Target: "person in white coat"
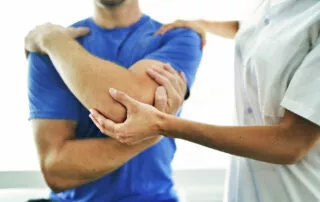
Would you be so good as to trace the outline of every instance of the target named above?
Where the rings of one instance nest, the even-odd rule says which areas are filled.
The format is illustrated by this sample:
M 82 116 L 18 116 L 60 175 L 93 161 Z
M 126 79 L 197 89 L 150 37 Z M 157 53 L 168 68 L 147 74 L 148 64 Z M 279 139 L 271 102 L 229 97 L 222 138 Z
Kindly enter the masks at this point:
M 102 132 L 117 139 L 123 143 L 134 144 L 156 134 L 190 141 L 234 155 L 229 170 L 225 201 L 232 202 L 315 202 L 320 201 L 320 51 L 320 0 L 265 0 L 249 20 L 243 22 L 239 27 L 239 22 L 210 22 L 202 20 L 194 21 L 179 21 L 164 26 L 158 33 L 162 34 L 176 27 L 188 27 L 193 29 L 203 36 L 205 31 L 231 38 L 235 36 L 236 46 L 235 70 L 236 108 L 237 126 L 223 127 L 198 123 L 180 119 L 161 112 L 151 106 L 138 102 L 124 93 L 110 88 L 110 95 L 127 108 L 127 120 L 123 123 L 115 123 L 104 117 L 95 109 L 91 110 L 91 117 Z M 172 80 L 172 75 L 178 74 L 169 68 L 153 68 L 149 72 L 150 76 L 161 85 L 165 87 L 168 81 Z M 175 91 L 166 87 L 168 100 L 174 100 Z M 211 112 L 213 117 L 216 112 Z

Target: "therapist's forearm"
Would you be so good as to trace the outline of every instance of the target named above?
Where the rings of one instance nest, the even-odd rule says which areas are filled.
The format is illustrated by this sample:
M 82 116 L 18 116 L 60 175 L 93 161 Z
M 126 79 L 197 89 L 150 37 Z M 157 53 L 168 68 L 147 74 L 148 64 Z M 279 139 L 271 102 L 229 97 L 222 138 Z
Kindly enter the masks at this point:
M 237 21 L 228 21 L 224 22 L 200 20 L 197 20 L 196 23 L 203 28 L 206 32 L 220 36 L 226 38 L 234 38 L 237 33 L 239 29 L 239 22 Z
M 117 122 L 122 122 L 125 118 L 125 108 L 121 105 L 113 101 L 108 92 L 109 88 L 117 88 L 127 93 L 136 99 L 148 104 L 153 104 L 154 96 L 154 92 L 157 86 L 146 74 L 142 79 L 131 71 L 111 62 L 103 60 L 90 54 L 73 39 L 65 35 L 60 34 L 43 40 L 43 46 L 45 51 L 53 62 L 60 75 L 68 87 L 79 100 L 88 108 L 94 108 L 98 109 L 107 117 Z
M 209 125 L 188 121 L 171 116 L 164 115 L 160 126 L 162 133 L 174 138 L 178 138 L 190 141 L 195 143 L 231 154 L 271 163 L 280 164 L 291 164 L 296 162 L 299 156 L 301 149 L 301 144 L 303 144 L 303 139 L 297 141 L 293 135 L 286 129 L 280 126 L 263 126 L 241 127 L 226 127 Z M 308 138 L 306 134 L 304 138 Z

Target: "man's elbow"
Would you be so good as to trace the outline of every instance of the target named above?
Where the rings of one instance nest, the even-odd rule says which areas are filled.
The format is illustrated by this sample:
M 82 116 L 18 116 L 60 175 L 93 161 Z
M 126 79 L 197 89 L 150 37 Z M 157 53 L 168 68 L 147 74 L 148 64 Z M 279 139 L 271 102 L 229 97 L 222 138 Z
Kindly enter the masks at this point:
M 67 188 L 63 185 L 65 183 L 62 180 L 60 181 L 50 178 L 47 178 L 45 179 L 47 184 L 51 191 L 53 191 L 55 193 L 60 193 L 65 191 L 69 189 Z
M 48 186 L 53 192 L 58 193 L 65 191 L 69 189 L 71 188 L 68 188 L 64 185 L 66 184 L 64 180 L 58 177 L 52 172 L 48 170 L 46 171 L 43 170 L 42 172 L 45 180 Z
M 43 162 L 41 168 L 43 176 L 48 186 L 53 192 L 58 193 L 68 190 L 71 187 L 66 187 L 67 183 L 66 183 L 65 179 L 62 178 L 58 176 L 56 169 L 55 163 L 53 159 L 46 159 L 44 163 Z
M 146 104 L 153 105 L 154 103 L 155 93 L 157 86 L 153 85 L 149 85 L 141 83 L 141 85 L 137 85 L 137 88 L 132 88 L 130 93 L 126 92 L 127 93 L 134 99 Z M 115 122 L 117 123 L 121 123 L 125 121 L 127 116 L 125 107 L 114 101 L 113 106 L 114 107 L 109 107 L 109 116 L 106 117 L 109 118 Z

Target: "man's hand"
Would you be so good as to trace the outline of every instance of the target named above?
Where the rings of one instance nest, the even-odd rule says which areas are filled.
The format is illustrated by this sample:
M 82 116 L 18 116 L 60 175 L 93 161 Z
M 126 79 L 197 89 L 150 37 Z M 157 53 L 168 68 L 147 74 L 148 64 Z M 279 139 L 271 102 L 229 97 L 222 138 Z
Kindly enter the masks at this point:
M 84 27 L 78 28 L 66 28 L 61 26 L 48 23 L 46 24 L 40 25 L 36 27 L 31 31 L 28 34 L 25 38 L 25 47 L 26 53 L 31 52 L 35 52 L 44 54 L 45 52 L 44 44 L 48 38 L 54 37 L 58 35 L 65 35 L 72 38 L 76 38 L 87 35 L 89 33 L 89 29 Z
M 150 77 L 161 86 L 165 87 L 167 93 L 168 101 L 167 106 L 168 104 L 167 111 L 165 111 L 169 114 L 176 114 L 179 110 L 180 108 L 183 104 L 184 100 L 187 90 L 186 78 L 183 72 L 179 73 L 168 64 L 166 64 L 163 68 L 155 67 L 149 68 L 147 72 Z
M 126 94 L 122 92 L 118 91 L 114 89 L 110 89 L 110 94 L 114 100 L 125 106 L 127 110 L 127 120 L 123 123 L 117 124 L 111 120 L 106 118 L 96 110 L 90 110 L 90 117 L 95 124 L 100 130 L 103 133 L 109 136 L 118 140 L 122 143 L 130 145 L 134 145 L 154 137 L 158 135 L 159 131 L 158 130 L 157 124 L 159 120 L 161 112 L 157 110 L 165 111 L 167 103 L 166 89 L 162 87 L 158 87 L 156 93 L 155 107 L 139 102 L 135 100 Z

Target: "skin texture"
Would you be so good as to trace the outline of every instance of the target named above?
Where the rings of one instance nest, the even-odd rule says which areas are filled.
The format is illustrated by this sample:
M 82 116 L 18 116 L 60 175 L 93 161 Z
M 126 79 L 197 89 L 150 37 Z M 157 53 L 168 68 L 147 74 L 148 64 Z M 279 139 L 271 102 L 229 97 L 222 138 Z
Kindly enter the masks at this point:
M 224 127 L 193 122 L 181 119 L 162 113 L 153 107 L 143 104 L 132 98 L 127 94 L 111 88 L 110 93 L 114 100 L 124 105 L 127 109 L 127 115 L 128 119 L 123 123 L 118 124 L 104 117 L 99 111 L 93 110 L 91 115 L 93 119 L 98 120 L 94 123 L 99 127 L 101 131 L 109 134 L 123 143 L 131 144 L 135 141 L 142 137 L 145 138 L 152 134 L 161 134 L 170 137 L 183 139 L 231 154 L 266 162 L 283 165 L 296 163 L 302 159 L 318 142 L 320 138 L 320 127 L 313 123 L 286 109 L 284 116 L 278 125 L 274 126 L 264 126 Z M 238 26 L 236 22 L 220 23 L 210 22 L 204 23 L 211 32 L 219 34 L 225 37 L 234 36 L 238 30 Z M 163 27 L 159 32 L 161 34 L 171 29 L 178 27 L 185 27 L 193 28 L 201 34 L 202 30 L 199 25 L 195 26 L 194 22 L 181 25 L 181 21 Z M 156 82 L 160 76 L 165 77 L 169 74 L 169 70 L 164 70 L 151 76 Z M 169 94 L 168 99 L 171 99 Z
M 141 136 L 145 138 L 153 134 L 161 134 L 173 138 L 178 138 L 186 140 L 227 153 L 266 162 L 283 165 L 296 163 L 306 155 L 320 139 L 320 127 L 305 119 L 287 110 L 279 125 L 275 126 L 228 127 L 224 127 L 193 122 L 177 118 L 160 112 L 153 107 L 146 105 L 135 100 L 123 92 L 113 89 L 109 92 L 113 98 L 127 108 L 128 118 L 124 123 L 117 124 L 107 119 L 97 111 L 92 111 L 92 118 L 99 121 L 95 122 L 102 132 L 110 134 L 113 137 L 124 143 L 131 143 L 138 140 Z
M 188 21 L 184 20 L 177 20 L 177 21 L 165 25 L 158 30 L 155 34 L 156 35 L 162 35 L 169 31 L 173 29 L 180 28 L 189 28 L 193 30 L 199 34 L 202 40 L 202 48 L 204 48 L 207 42 L 206 41 L 206 33 L 209 33 L 217 35 L 226 38 L 230 38 L 230 39 L 234 38 L 239 29 L 239 22 L 235 21 L 224 22 L 220 22 L 201 20 Z
M 120 122 L 126 119 L 126 108 L 112 99 L 108 92 L 109 88 L 113 86 L 126 92 L 136 99 L 168 113 L 175 113 L 182 103 L 178 102 L 167 101 L 166 91 L 148 76 L 147 69 L 154 66 L 160 69 L 166 68 L 164 63 L 154 60 L 145 60 L 139 61 L 128 69 L 122 67 L 111 62 L 102 60 L 90 54 L 73 39 L 85 35 L 91 31 L 86 28 L 65 28 L 57 25 L 45 24 L 37 27 L 28 34 L 25 40 L 25 47 L 27 51 L 43 53 L 47 54 L 50 58 L 61 77 L 73 94 L 88 108 L 98 108 L 107 117 L 116 122 Z M 138 145 L 132 146 L 124 145 L 112 138 L 104 139 L 89 139 L 79 140 L 75 138 L 75 129 L 78 123 L 68 120 L 58 120 L 34 119 L 31 121 L 43 174 L 47 183 L 53 191 L 59 192 L 80 186 L 96 180 L 115 170 L 144 150 L 157 143 L 161 139 L 160 135 L 149 138 Z M 126 27 L 139 20 L 142 15 L 137 0 L 127 0 L 126 2 L 112 9 L 96 6 L 93 18 L 97 24 L 105 28 Z M 177 73 L 168 88 L 176 89 L 178 100 L 183 100 L 186 92 L 177 83 L 185 83 L 182 77 Z

